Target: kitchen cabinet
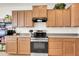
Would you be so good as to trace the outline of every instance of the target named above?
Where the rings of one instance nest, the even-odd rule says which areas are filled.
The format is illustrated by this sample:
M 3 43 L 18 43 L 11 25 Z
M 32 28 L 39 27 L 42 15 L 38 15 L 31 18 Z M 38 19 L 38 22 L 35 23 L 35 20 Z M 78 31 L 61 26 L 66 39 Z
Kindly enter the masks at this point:
M 6 41 L 6 52 L 9 54 L 21 54 L 26 55 L 24 54 L 30 55 L 30 38 L 28 37 L 23 37 L 11 36 L 6 37 L 8 36 L 5 37 Z
M 59 27 L 63 26 L 63 22 L 62 15 L 63 15 L 62 10 L 55 10 L 56 12 L 55 11 L 56 15 L 55 13 L 56 17 L 56 26 L 58 27 L 59 25 Z
M 71 9 L 69 8 L 70 9 L 66 9 L 62 10 L 62 14 L 63 24 L 64 27 L 70 27 L 71 25 Z
M 48 55 L 51 56 L 62 56 L 62 42 L 63 44 L 62 39 L 56 38 L 54 38 L 50 37 L 48 43 Z
M 75 43 L 75 55 L 78 56 L 79 56 L 79 38 L 76 38 Z
M 17 54 L 17 46 L 18 48 L 17 43 L 17 38 L 15 37 L 5 37 L 6 41 L 6 52 L 9 54 Z
M 36 6 L 33 6 L 33 17 L 38 18 L 43 17 L 47 17 L 47 6 L 45 5 L 40 5 Z
M 48 27 L 52 27 L 55 26 L 55 18 L 56 20 L 55 14 L 55 10 L 49 9 L 47 12 L 48 19 L 47 24 Z
M 48 17 L 47 26 L 50 27 L 70 27 L 71 25 L 71 20 L 70 16 L 71 18 L 70 14 L 71 15 L 70 11 L 71 13 L 70 9 L 71 11 L 70 7 L 69 9 L 57 10 L 58 9 L 53 10 L 49 9 L 48 12 Z
M 14 25 L 15 26 L 19 25 L 17 24 L 18 20 L 17 22 L 18 16 L 17 18 L 18 12 L 16 11 L 12 11 L 12 22 Z
M 25 10 L 27 11 L 20 10 L 22 11 L 16 10 L 18 11 L 12 11 L 12 21 L 15 26 L 22 27 L 26 26 L 27 27 L 32 27 L 33 26 L 32 17 L 32 10 Z
M 49 37 L 48 46 L 48 55 L 51 56 L 75 56 L 75 51 L 76 51 L 75 48 L 75 38 L 63 38 L 53 37 Z M 76 43 L 76 48 L 78 52 L 79 47 L 78 49 L 78 43 Z M 77 55 L 78 53 L 79 52 L 76 53 Z M 78 42 L 78 41 L 77 40 L 77 42 Z
M 28 26 L 31 27 L 33 26 L 32 17 L 32 10 L 26 10 L 25 13 L 25 26 L 28 27 Z
M 18 17 L 17 15 L 18 19 L 18 27 L 24 27 L 24 23 L 25 25 L 24 21 L 25 23 L 24 18 L 24 11 L 18 11 Z
M 18 54 L 30 54 L 30 38 L 28 37 L 19 37 L 18 40 Z
M 75 39 L 73 38 L 64 38 L 63 41 L 63 56 L 75 56 Z
M 79 3 L 74 3 L 76 4 L 72 4 L 71 9 L 71 26 L 78 27 L 79 25 Z

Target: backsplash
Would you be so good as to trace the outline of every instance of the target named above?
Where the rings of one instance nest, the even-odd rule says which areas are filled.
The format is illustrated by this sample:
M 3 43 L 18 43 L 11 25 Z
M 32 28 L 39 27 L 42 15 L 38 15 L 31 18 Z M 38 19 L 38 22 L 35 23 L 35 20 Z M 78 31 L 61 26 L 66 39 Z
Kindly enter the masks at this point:
M 46 31 L 47 29 L 47 33 L 53 34 L 54 33 L 62 33 L 60 34 L 65 33 L 74 33 L 72 34 L 78 33 L 79 35 L 79 28 L 77 27 L 47 27 Z M 32 27 L 33 28 L 29 27 L 27 28 L 25 27 L 17 27 L 16 30 L 17 33 L 29 33 L 30 28 L 31 29 L 36 30 L 36 28 Z M 42 29 L 41 27 L 40 29 Z

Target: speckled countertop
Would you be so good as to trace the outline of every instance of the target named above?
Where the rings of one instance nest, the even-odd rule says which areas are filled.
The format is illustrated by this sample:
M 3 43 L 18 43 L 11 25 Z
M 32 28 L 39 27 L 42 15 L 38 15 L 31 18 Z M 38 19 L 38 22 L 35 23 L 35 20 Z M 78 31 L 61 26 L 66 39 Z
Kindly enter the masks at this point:
M 58 38 L 56 37 L 61 38 L 79 38 L 79 34 L 48 34 L 48 37 L 55 37 Z
M 56 37 L 61 38 L 79 38 L 79 34 L 47 34 L 49 38 L 50 37 L 55 37 L 58 38 Z M 31 37 L 30 34 L 25 34 L 27 35 L 17 35 L 5 36 L 6 37 L 12 37 L 10 36 L 15 37 Z
M 10 35 L 4 37 L 32 37 L 28 34 L 24 35 Z

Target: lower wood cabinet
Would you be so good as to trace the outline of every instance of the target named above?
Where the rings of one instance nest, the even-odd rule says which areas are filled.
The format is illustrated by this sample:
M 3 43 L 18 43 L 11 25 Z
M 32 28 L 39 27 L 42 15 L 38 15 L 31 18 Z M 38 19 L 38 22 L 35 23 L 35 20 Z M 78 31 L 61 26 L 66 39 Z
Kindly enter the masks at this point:
M 30 54 L 30 38 L 28 37 L 24 38 L 26 37 L 19 37 L 18 40 L 18 54 Z
M 77 38 L 75 42 L 75 55 L 78 56 L 79 56 L 79 38 Z
M 14 36 L 16 37 L 12 36 L 14 37 L 11 36 L 10 37 L 6 37 L 6 52 L 9 54 L 26 54 L 30 55 L 30 38 L 28 37 L 18 37 Z
M 51 37 L 49 38 L 48 47 L 48 55 L 51 56 L 75 56 L 75 39 L 69 38 L 55 38 Z M 77 45 L 78 47 L 78 44 Z
M 63 38 L 53 37 L 49 37 L 48 44 L 48 55 L 51 56 L 79 56 L 79 38 Z M 6 53 L 11 54 L 26 54 L 30 55 L 31 52 L 30 51 L 31 47 L 30 49 L 30 38 L 28 37 L 21 37 L 11 36 L 7 36 L 9 37 L 5 37 L 6 41 Z
M 75 56 L 75 39 L 70 38 L 67 38 L 63 39 L 63 56 Z
M 51 56 L 62 56 L 62 39 L 56 38 L 51 38 L 53 37 L 49 38 L 48 47 L 48 55 Z
M 11 54 L 17 54 L 17 38 L 15 37 L 5 37 L 6 39 L 6 53 Z

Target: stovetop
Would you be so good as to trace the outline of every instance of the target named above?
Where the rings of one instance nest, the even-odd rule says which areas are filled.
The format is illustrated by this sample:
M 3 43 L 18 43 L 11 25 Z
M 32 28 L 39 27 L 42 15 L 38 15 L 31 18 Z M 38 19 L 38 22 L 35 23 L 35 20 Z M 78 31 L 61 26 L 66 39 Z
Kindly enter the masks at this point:
M 33 38 L 48 38 L 48 36 L 43 37 L 39 37 L 31 36 Z

